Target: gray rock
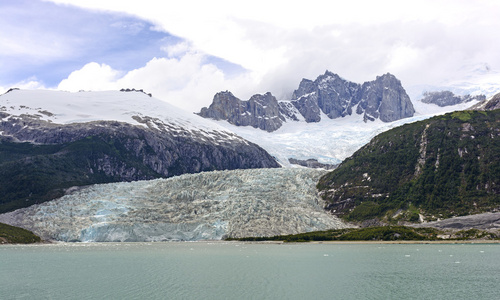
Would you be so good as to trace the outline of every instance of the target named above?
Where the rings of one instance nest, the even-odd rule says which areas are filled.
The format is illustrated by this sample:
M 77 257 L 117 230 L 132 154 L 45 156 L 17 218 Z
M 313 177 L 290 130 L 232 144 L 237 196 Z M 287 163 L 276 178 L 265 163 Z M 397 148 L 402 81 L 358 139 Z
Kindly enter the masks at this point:
M 447 106 L 458 105 L 456 104 L 466 103 L 474 100 L 481 101 L 487 100 L 484 95 L 478 95 L 474 96 L 468 95 L 459 96 L 450 91 L 440 91 L 436 92 L 424 92 L 421 102 L 431 104 L 429 103 L 435 104 L 441 107 Z
M 362 85 L 348 81 L 331 72 L 327 71 L 315 80 L 303 79 L 300 83 L 298 89 L 293 92 L 291 101 L 278 101 L 269 93 L 262 95 L 254 95 L 249 101 L 243 101 L 237 98 L 228 91 L 219 93 L 215 95 L 212 103 L 208 108 L 204 107 L 199 114 L 200 116 L 217 120 L 226 120 L 230 123 L 239 126 L 251 126 L 271 132 L 277 130 L 287 120 L 297 121 L 302 117 L 307 122 L 321 122 L 321 112 L 327 115 L 331 119 L 352 115 L 354 108 L 357 114 L 363 114 L 364 121 L 373 121 L 379 119 L 386 123 L 413 116 L 415 111 L 409 97 L 398 79 L 389 73 L 378 77 L 373 81 L 367 82 Z
M 465 216 L 457 217 L 436 221 L 415 225 L 415 227 L 431 227 L 443 229 L 468 229 L 472 228 L 479 229 L 500 229 L 500 213 L 496 212 L 492 213 L 487 213 Z
M 301 160 L 293 158 L 289 158 L 289 162 L 292 164 L 298 165 L 310 168 L 318 168 L 327 170 L 331 170 L 335 169 L 338 165 L 320 163 L 318 160 L 314 159 Z
M 314 82 L 306 79 L 303 79 L 299 87 L 293 94 L 292 101 L 302 114 L 307 113 L 306 121 L 311 122 L 317 122 L 320 118 L 320 111 L 326 114 L 329 118 L 334 119 L 340 117 L 344 117 L 352 114 L 354 108 L 357 104 L 356 113 L 363 115 L 365 121 L 373 121 L 378 118 L 384 122 L 389 122 L 413 116 L 415 111 L 409 97 L 398 79 L 389 73 L 382 76 L 378 76 L 375 81 L 367 82 L 361 85 L 343 79 L 336 74 L 326 71 L 324 75 L 319 76 Z
M 2 135 L 20 142 L 30 142 L 36 144 L 63 144 L 85 139 L 92 136 L 97 136 L 106 141 L 118 144 L 128 153 L 140 159 L 142 163 L 161 175 L 167 177 L 175 175 L 220 169 L 260 168 L 279 167 L 278 163 L 263 149 L 235 135 L 229 136 L 227 132 L 221 132 L 215 131 L 210 133 L 176 127 L 157 119 L 144 116 L 134 116 L 135 120 L 146 125 L 143 127 L 115 121 L 100 121 L 85 123 L 55 124 L 27 116 L 4 118 L 0 120 L 0 131 Z M 100 168 L 110 174 L 117 175 L 122 173 L 119 161 L 113 162 L 104 158 L 96 163 Z M 125 176 L 125 180 L 138 179 Z
M 205 118 L 209 118 L 217 120 L 226 120 L 230 123 L 239 126 L 250 126 L 271 132 L 281 127 L 282 123 L 285 119 L 280 112 L 280 107 L 275 97 L 269 92 L 263 95 L 257 94 L 253 96 L 247 101 L 243 101 L 234 96 L 231 92 L 226 91 L 215 94 L 212 104 L 207 108 L 202 108 L 199 115 Z
M 490 99 L 489 100 L 485 100 L 482 102 L 475 105 L 468 109 L 475 110 L 493 110 L 500 109 L 500 93 L 495 95 Z

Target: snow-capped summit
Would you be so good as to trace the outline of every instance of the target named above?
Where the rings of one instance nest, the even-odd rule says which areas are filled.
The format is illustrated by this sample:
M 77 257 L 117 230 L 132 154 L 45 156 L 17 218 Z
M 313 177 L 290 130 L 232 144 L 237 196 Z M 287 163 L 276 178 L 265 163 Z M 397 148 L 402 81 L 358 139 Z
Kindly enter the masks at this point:
M 27 116 L 56 124 L 63 124 L 84 123 L 96 121 L 117 121 L 146 127 L 146 123 L 141 119 L 148 117 L 162 123 L 167 124 L 172 128 L 195 130 L 204 130 L 209 132 L 220 131 L 233 138 L 238 138 L 231 132 L 191 113 L 184 111 L 170 104 L 139 91 L 132 90 L 128 92 L 122 91 L 71 92 L 48 90 L 24 90 L 13 89 L 0 96 L 0 111 L 13 116 Z
M 302 120 L 308 123 L 319 122 L 325 117 L 333 119 L 354 115 L 361 115 L 364 122 L 380 120 L 386 123 L 413 116 L 415 111 L 409 98 L 398 79 L 389 73 L 378 77 L 373 81 L 359 84 L 348 81 L 327 70 L 324 75 L 319 76 L 315 81 L 303 79 L 298 88 L 293 93 L 292 99 L 279 101 L 269 93 L 262 95 L 254 95 L 247 101 L 242 101 L 228 91 L 215 94 L 211 106 L 202 108 L 199 115 L 203 117 L 218 120 L 226 120 L 230 123 L 239 126 L 250 126 L 271 132 L 276 130 L 282 126 L 284 122 Z

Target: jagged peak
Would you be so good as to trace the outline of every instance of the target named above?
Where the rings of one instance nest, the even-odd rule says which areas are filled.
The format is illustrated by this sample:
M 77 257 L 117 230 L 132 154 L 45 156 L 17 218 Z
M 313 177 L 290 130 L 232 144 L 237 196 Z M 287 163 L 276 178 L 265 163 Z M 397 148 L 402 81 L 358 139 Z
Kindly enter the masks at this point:
M 233 97 L 235 96 L 228 90 L 225 91 L 221 91 L 217 93 L 216 94 L 214 97 L 214 98 L 218 96 L 219 95 L 227 95 Z

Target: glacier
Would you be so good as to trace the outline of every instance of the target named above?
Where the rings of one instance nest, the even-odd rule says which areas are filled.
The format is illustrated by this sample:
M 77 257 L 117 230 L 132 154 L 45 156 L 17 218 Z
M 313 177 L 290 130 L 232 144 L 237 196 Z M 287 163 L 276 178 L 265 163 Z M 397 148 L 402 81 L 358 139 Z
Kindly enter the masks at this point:
M 326 171 L 306 168 L 260 169 L 206 172 L 156 180 L 102 184 L 75 189 L 59 199 L 0 215 L 0 222 L 18 226 L 32 231 L 46 240 L 73 242 L 100 242 L 173 241 L 219 240 L 226 237 L 269 236 L 298 233 L 348 227 L 352 226 L 323 211 L 324 201 L 317 195 L 316 184 L 320 176 L 324 175 Z
M 308 123 L 303 120 L 295 121 L 289 119 L 276 131 L 268 132 L 248 126 L 237 126 L 221 120 L 214 122 L 250 142 L 257 144 L 268 152 L 284 167 L 295 167 L 289 162 L 289 158 L 302 160 L 315 159 L 321 163 L 332 164 L 338 164 L 351 155 L 378 134 L 402 125 L 426 119 L 435 116 L 458 110 L 464 110 L 479 102 L 473 101 L 452 106 L 440 107 L 434 104 L 426 104 L 418 100 L 413 102 L 416 112 L 414 116 L 387 123 L 377 120 L 370 122 L 364 122 L 362 115 L 355 114 L 337 119 L 331 119 L 321 112 L 321 121 Z

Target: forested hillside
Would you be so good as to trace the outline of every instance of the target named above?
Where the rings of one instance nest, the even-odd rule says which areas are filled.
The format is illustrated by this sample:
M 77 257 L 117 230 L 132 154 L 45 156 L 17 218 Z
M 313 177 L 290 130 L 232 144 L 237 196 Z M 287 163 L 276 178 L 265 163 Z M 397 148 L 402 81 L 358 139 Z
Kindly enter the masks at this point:
M 439 218 L 470 214 L 497 209 L 500 205 L 500 110 L 493 111 L 464 111 L 451 113 L 396 128 L 379 135 L 349 158 L 344 161 L 337 169 L 321 178 L 317 186 L 323 198 L 330 203 L 327 207 L 333 213 L 349 220 L 358 221 L 376 218 L 387 221 L 400 220 L 416 222 L 421 214 L 428 220 Z

